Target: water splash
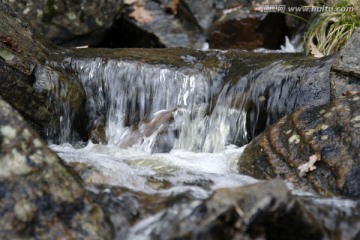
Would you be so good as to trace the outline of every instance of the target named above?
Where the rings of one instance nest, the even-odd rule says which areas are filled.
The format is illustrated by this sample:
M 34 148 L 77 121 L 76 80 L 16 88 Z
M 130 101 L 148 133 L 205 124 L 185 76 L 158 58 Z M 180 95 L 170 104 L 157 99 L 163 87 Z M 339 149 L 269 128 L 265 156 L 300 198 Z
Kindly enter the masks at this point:
M 210 128 L 214 123 L 214 117 L 209 118 L 209 123 L 207 123 L 210 108 L 219 89 L 215 87 L 221 79 L 216 74 L 200 72 L 196 70 L 186 69 L 172 69 L 167 66 L 150 66 L 146 64 L 122 61 L 108 60 L 97 58 L 90 62 L 78 60 L 71 63 L 73 68 L 79 75 L 88 97 L 87 108 L 91 122 L 104 116 L 106 120 L 106 135 L 108 139 L 108 144 L 126 147 L 136 145 L 143 149 L 153 149 L 156 141 L 164 131 L 164 124 L 170 128 L 174 139 L 168 141 L 176 141 L 177 148 L 183 148 L 196 151 L 208 151 L 221 150 L 225 147 L 225 142 L 213 144 L 209 148 L 203 136 L 217 136 L 226 135 L 226 125 L 222 128 Z M 170 133 L 165 136 L 169 138 Z
M 330 62 L 314 62 L 305 67 L 301 66 L 304 61 L 299 58 L 295 61 L 274 60 L 265 67 L 248 70 L 242 69 L 255 64 L 244 59 L 240 61 L 238 70 L 234 67 L 231 79 L 210 68 L 204 68 L 193 56 L 182 56 L 181 60 L 191 63 L 192 68 L 181 67 L 103 58 L 87 59 L 68 59 L 63 62 L 74 70 L 79 77 L 85 89 L 87 96 L 86 110 L 90 119 L 90 127 L 100 119 L 105 119 L 105 130 L 108 144 L 118 146 L 122 148 L 135 147 L 150 152 L 169 152 L 172 148 L 189 150 L 195 152 L 220 152 L 229 144 L 244 145 L 280 117 L 301 106 L 305 106 L 311 101 L 313 105 L 325 103 L 329 88 L 325 81 L 314 82 L 312 78 L 324 79 L 328 78 Z

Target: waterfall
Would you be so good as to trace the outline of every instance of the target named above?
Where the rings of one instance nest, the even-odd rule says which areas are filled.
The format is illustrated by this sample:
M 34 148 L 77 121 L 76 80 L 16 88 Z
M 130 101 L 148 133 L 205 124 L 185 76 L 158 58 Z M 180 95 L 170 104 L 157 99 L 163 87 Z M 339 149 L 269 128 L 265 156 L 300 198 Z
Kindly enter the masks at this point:
M 65 67 L 75 71 L 85 90 L 87 97 L 86 111 L 90 119 L 89 130 L 102 121 L 105 127 L 106 143 L 123 148 L 133 147 L 152 152 L 167 152 L 174 148 L 187 150 L 195 152 L 221 152 L 227 145 L 234 144 L 240 146 L 244 145 L 280 117 L 300 107 L 305 106 L 310 102 L 314 105 L 320 105 L 328 100 L 329 87 L 325 80 L 329 77 L 327 73 L 330 66 L 331 60 L 321 61 L 314 61 L 306 66 L 302 66 L 303 59 L 299 58 L 288 61 L 274 59 L 266 66 L 255 67 L 250 70 L 246 70 L 232 66 L 232 74 L 225 73 L 218 70 L 202 67 L 200 63 L 193 64 L 192 67 L 180 67 L 167 64 L 149 64 L 137 61 L 120 60 L 103 58 L 66 58 L 63 63 Z M 245 58 L 239 60 L 241 65 L 257 66 L 256 64 Z M 319 80 L 314 83 L 313 79 L 316 76 Z
M 237 110 L 229 108 L 226 104 L 216 104 L 219 95 L 225 95 L 220 93 L 223 82 L 222 78 L 219 74 L 209 71 L 204 73 L 196 69 L 172 69 L 167 66 L 142 64 L 144 63 L 110 60 L 105 60 L 101 58 L 96 58 L 92 60 L 67 60 L 79 76 L 87 94 L 87 111 L 90 117 L 90 122 L 105 116 L 106 121 L 106 134 L 109 145 L 128 146 L 126 142 L 136 143 L 138 147 L 145 149 L 152 148 L 157 138 L 165 130 L 157 126 L 166 123 L 150 124 L 160 119 L 166 113 L 171 115 L 167 122 L 167 141 L 173 142 L 174 147 L 199 152 L 210 152 L 223 150 L 224 146 L 228 143 L 228 137 L 232 123 L 237 121 L 241 113 Z M 158 129 L 146 130 L 146 127 L 158 127 Z M 134 141 L 131 137 L 138 138 Z

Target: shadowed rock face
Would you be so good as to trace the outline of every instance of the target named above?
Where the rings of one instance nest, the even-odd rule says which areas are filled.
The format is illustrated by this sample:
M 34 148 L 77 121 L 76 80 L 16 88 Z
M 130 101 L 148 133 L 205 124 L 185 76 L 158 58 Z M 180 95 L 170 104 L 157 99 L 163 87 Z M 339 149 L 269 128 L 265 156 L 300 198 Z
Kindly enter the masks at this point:
M 360 127 L 360 98 L 357 94 L 348 97 L 335 100 L 328 104 L 318 107 L 300 109 L 292 114 L 282 118 L 248 145 L 239 161 L 239 172 L 261 179 L 270 179 L 278 176 L 294 184 L 297 188 L 325 195 L 344 195 L 354 197 L 360 197 L 360 185 L 356 183 L 360 181 L 359 141 Z
M 261 12 L 250 13 L 247 11 L 235 11 L 225 15 L 213 24 L 209 31 L 208 39 L 210 48 L 221 49 L 230 49 L 235 48 L 251 50 L 259 48 L 279 49 L 281 44 L 283 44 L 285 33 L 285 23 L 283 15 L 276 13 L 270 13 L 265 16 L 266 13 Z
M 122 0 L 101 0 L 103 1 L 89 0 L 82 1 L 76 0 L 56 1 L 40 0 L 18 1 L 6 1 L 17 11 L 23 13 L 29 20 L 33 27 L 37 29 L 42 34 L 57 44 L 75 46 L 79 45 L 94 44 L 100 41 L 102 36 L 105 32 L 112 24 L 115 17 L 119 12 L 122 4 Z
M 56 138 L 64 127 L 59 121 L 60 117 L 66 114 L 76 123 L 72 129 L 74 133 L 79 131 L 82 136 L 81 125 L 86 125 L 86 118 L 84 114 L 85 94 L 82 87 L 77 83 L 76 76 L 70 72 L 66 72 L 55 63 L 58 56 L 67 51 L 56 47 L 49 42 L 43 39 L 31 28 L 29 24 L 23 17 L 2 1 L 0 1 L 0 76 L 2 80 L 0 83 L 0 95 L 10 104 L 22 113 L 25 118 L 41 133 L 50 138 Z M 66 109 L 72 109 L 67 113 L 65 113 Z M 67 141 L 70 141 L 72 137 L 68 137 Z
M 0 219 L 0 239 L 57 239 L 61 238 L 74 239 L 84 238 L 93 239 L 111 239 L 111 226 L 108 222 L 101 208 L 89 199 L 79 180 L 72 176 L 60 160 L 28 125 L 19 114 L 12 109 L 6 102 L 0 99 Z

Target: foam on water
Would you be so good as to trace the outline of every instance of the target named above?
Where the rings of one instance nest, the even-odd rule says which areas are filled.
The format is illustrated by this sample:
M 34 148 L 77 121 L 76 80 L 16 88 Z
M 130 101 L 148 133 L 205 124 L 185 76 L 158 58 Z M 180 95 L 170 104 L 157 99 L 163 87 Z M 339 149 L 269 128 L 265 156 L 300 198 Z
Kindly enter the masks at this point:
M 63 159 L 67 162 L 79 162 L 89 164 L 94 167 L 107 177 L 107 184 L 120 186 L 149 193 L 159 192 L 164 194 L 191 191 L 198 197 L 205 197 L 215 189 L 226 187 L 234 187 L 257 182 L 257 180 L 247 176 L 238 174 L 236 170 L 236 163 L 244 148 L 239 148 L 232 146 L 227 147 L 224 151 L 217 153 L 196 153 L 183 150 L 174 150 L 169 153 L 150 154 L 147 152 L 132 148 L 126 149 L 121 149 L 115 146 L 107 145 L 96 145 L 89 143 L 85 148 L 77 149 L 68 144 L 49 146 Z M 168 189 L 163 189 L 157 190 L 147 183 L 150 178 L 169 182 L 173 185 Z M 196 186 L 204 182 L 208 191 Z

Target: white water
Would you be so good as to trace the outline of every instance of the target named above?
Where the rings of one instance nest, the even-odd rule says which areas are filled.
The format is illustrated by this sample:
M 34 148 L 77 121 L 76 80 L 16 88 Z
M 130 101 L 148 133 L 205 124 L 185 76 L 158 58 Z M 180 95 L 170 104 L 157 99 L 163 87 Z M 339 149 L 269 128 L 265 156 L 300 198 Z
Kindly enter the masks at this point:
M 175 149 L 185 149 L 196 152 L 219 152 L 224 150 L 225 146 L 234 142 L 235 134 L 239 134 L 239 129 L 231 129 L 231 126 L 236 126 L 238 122 L 242 122 L 243 111 L 230 108 L 230 102 L 236 96 L 228 96 L 226 87 L 221 90 L 223 82 L 219 74 L 210 70 L 203 72 L 199 69 L 189 69 L 183 68 L 171 69 L 167 66 L 132 63 L 124 61 L 106 60 L 98 58 L 91 62 L 78 60 L 69 63 L 78 74 L 88 96 L 87 109 L 92 121 L 103 115 L 106 120 L 106 133 L 109 144 L 128 147 L 138 143 L 140 149 L 152 149 L 158 134 L 166 127 L 172 132 L 177 131 L 180 135 L 175 139 L 171 139 L 171 134 L 167 134 L 170 142 L 174 142 Z M 165 112 L 172 112 L 171 124 L 161 124 L 156 129 L 149 130 L 149 123 L 157 121 L 156 113 Z M 134 131 L 138 141 L 129 143 L 129 139 L 133 139 Z M 183 61 L 187 61 L 190 56 L 184 56 Z M 245 129 L 241 129 L 241 133 L 245 134 Z M 219 98 L 214 97 L 220 94 Z
M 152 154 L 135 148 L 121 149 L 112 145 L 95 145 L 90 143 L 84 148 L 80 149 L 76 149 L 69 144 L 55 145 L 50 146 L 59 156 L 67 162 L 77 162 L 89 164 L 102 173 L 105 178 L 92 179 L 93 183 L 102 183 L 129 188 L 136 191 L 140 191 L 148 193 L 160 193 L 164 194 L 179 193 L 187 191 L 191 191 L 195 197 L 203 198 L 208 196 L 215 189 L 227 187 L 235 187 L 256 182 L 258 181 L 248 176 L 238 174 L 236 168 L 236 162 L 244 149 L 233 146 L 227 147 L 224 151 L 217 153 L 196 153 L 183 150 L 173 150 L 169 153 L 162 153 Z M 157 185 L 152 184 L 149 180 L 171 183 L 171 187 L 162 188 Z M 205 188 L 196 186 L 204 182 Z

